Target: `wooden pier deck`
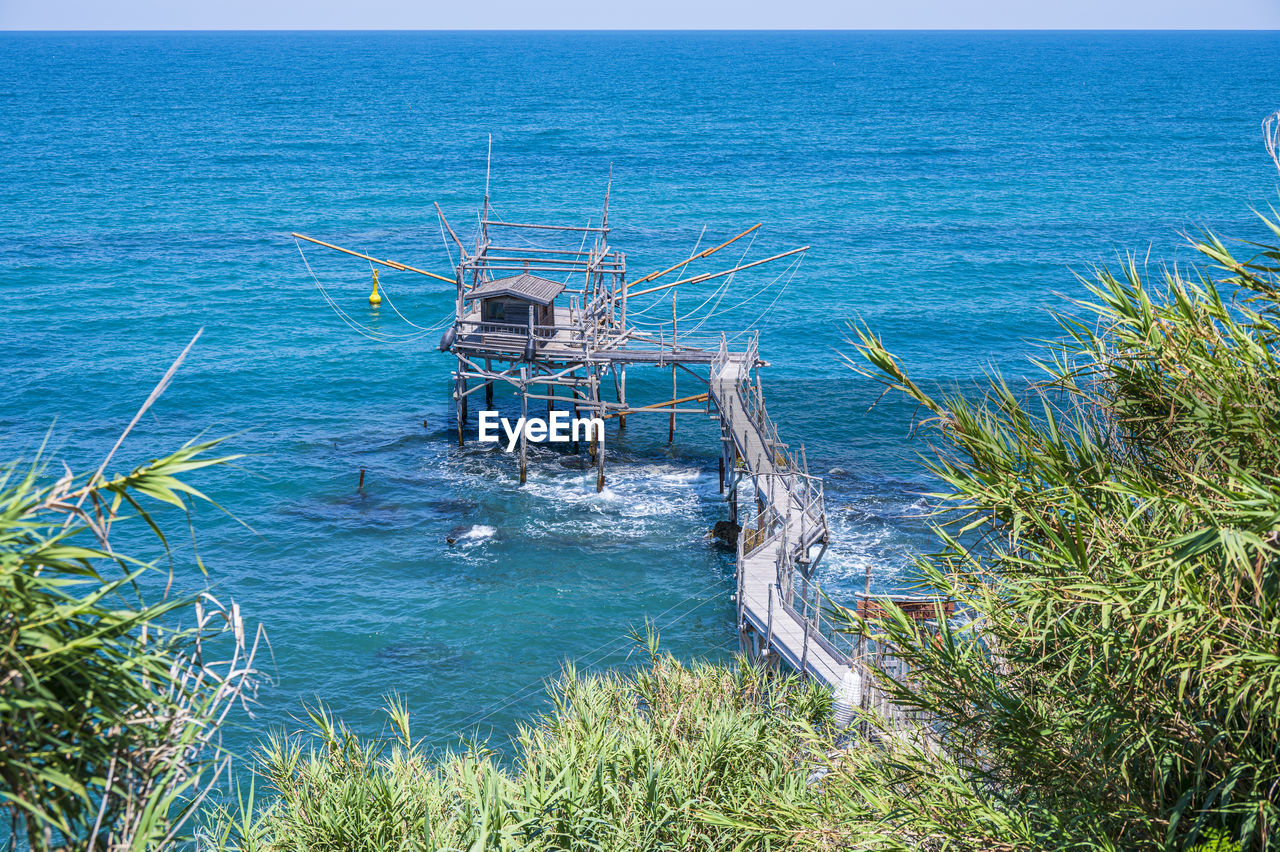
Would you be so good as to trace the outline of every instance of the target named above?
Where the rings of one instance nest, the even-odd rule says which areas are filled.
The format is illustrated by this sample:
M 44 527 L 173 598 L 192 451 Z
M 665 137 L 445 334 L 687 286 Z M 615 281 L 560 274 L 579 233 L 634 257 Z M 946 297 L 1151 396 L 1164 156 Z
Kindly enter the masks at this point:
M 712 365 L 708 390 L 719 413 L 723 435 L 735 478 L 749 478 L 755 485 L 756 511 L 753 527 L 744 523 L 739 539 L 737 563 L 737 603 L 740 631 L 746 644 L 752 634 L 761 647 L 755 650 L 776 656 L 791 668 L 831 687 L 844 702 L 856 701 L 859 677 L 852 672 L 852 660 L 818 630 L 820 600 L 815 586 L 810 600 L 808 577 L 815 560 L 811 555 L 814 547 L 826 548 L 828 530 L 820 480 L 804 471 L 803 455 L 799 461 L 779 439 L 765 409 L 760 384 L 751 380 L 758 361 L 753 341 L 746 352 L 732 353 L 722 349 Z M 795 570 L 800 569 L 801 599 L 797 607 Z

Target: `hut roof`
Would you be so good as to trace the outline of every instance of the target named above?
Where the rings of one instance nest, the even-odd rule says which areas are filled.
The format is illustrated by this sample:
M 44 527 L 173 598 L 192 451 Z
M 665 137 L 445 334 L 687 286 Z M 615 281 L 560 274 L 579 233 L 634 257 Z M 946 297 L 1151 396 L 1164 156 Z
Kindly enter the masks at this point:
M 469 300 L 508 296 L 545 306 L 551 304 L 555 297 L 561 293 L 566 286 L 562 283 L 546 279 L 526 273 L 493 280 L 485 283 L 467 293 L 465 298 Z

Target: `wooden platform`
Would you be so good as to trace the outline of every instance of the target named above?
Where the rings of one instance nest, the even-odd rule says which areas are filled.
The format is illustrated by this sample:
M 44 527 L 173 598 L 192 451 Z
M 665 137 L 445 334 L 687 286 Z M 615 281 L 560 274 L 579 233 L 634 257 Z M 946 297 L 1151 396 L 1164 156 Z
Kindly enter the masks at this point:
M 602 328 L 585 322 L 579 311 L 558 306 L 554 307 L 554 325 L 536 327 L 535 352 L 537 362 L 553 364 L 642 364 L 665 365 L 676 363 L 708 364 L 714 358 L 716 341 L 715 335 L 685 336 L 677 345 L 671 339 L 632 328 L 622 329 L 607 327 Z M 522 358 L 530 337 L 527 327 L 482 321 L 479 309 L 472 309 L 461 318 L 454 349 L 473 356 Z

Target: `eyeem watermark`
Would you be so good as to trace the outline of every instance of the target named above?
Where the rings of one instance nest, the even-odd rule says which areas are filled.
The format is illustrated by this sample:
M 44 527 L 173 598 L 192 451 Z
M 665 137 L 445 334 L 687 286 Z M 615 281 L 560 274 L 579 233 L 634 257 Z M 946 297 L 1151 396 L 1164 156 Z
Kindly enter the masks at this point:
M 529 442 L 565 442 L 597 439 L 603 444 L 605 432 L 605 424 L 602 418 L 571 418 L 568 412 L 554 410 L 547 419 L 532 417 L 521 417 L 514 424 L 507 418 L 500 417 L 497 411 L 481 411 L 479 415 L 478 438 L 481 442 L 500 442 L 502 437 L 498 431 L 499 425 L 507 438 L 506 452 L 513 452 L 522 434 Z

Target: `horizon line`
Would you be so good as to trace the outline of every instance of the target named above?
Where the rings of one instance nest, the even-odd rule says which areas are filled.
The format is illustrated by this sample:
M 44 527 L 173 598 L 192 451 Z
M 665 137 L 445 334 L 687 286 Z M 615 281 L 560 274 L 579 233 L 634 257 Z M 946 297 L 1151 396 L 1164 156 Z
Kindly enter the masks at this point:
M 933 33 L 1193 33 L 1280 33 L 1280 28 L 1207 27 L 1166 27 L 1144 28 L 1108 27 L 1093 28 L 1045 27 L 902 28 L 888 27 L 853 28 L 761 27 L 721 28 L 569 28 L 546 27 L 526 28 L 421 28 L 399 27 L 347 28 L 308 27 L 289 28 L 279 27 L 253 28 L 224 27 L 204 28 L 65 28 L 7 27 L 0 25 L 0 33 L 61 34 L 224 33 L 350 33 L 354 34 L 391 33 L 421 34 L 426 33 L 476 34 L 509 33 L 617 34 L 702 33 Z

